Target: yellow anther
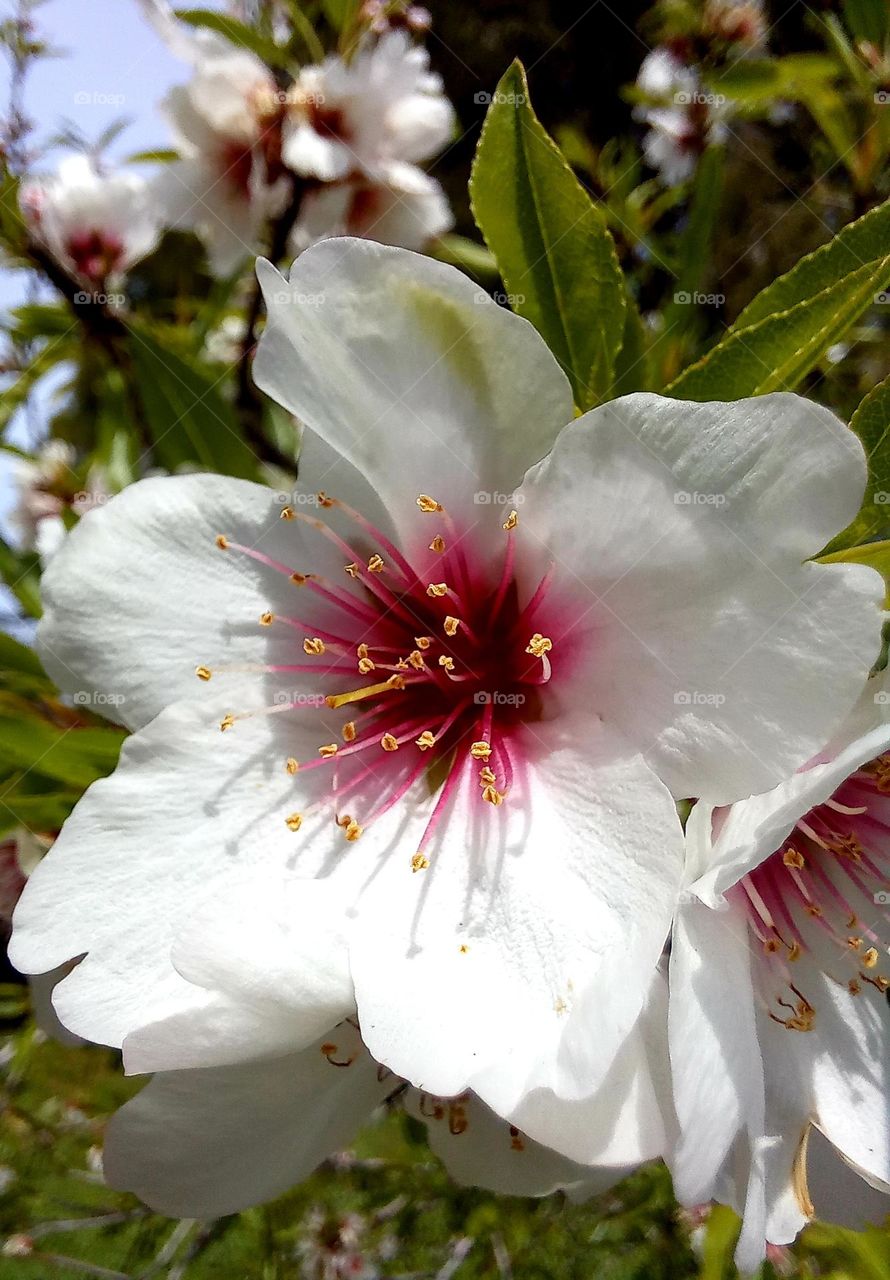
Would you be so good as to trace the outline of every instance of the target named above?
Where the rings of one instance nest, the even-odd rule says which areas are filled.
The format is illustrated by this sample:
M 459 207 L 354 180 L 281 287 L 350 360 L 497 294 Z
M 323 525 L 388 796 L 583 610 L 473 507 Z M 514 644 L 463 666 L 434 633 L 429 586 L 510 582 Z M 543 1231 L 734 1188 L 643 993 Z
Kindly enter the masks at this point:
M 295 571 L 290 576 L 290 580 L 294 585 L 304 586 L 310 575 L 303 574 Z
M 800 943 L 795 939 L 788 947 L 788 960 L 792 962 L 797 961 L 801 954 L 801 948 Z
M 398 674 L 393 674 L 385 683 L 385 687 L 400 690 L 404 690 L 406 686 L 406 682 L 404 677 Z
M 336 755 L 338 751 L 338 743 L 331 743 L 329 744 L 324 744 L 318 748 L 318 753 L 322 758 L 327 759 Z
M 430 864 L 428 860 L 423 853 L 418 852 L 412 857 L 411 864 L 411 868 L 413 873 L 419 872 L 428 868 Z
M 347 743 L 355 740 L 357 733 L 355 722 L 349 720 L 342 728 L 341 735 Z
M 460 954 L 467 954 L 469 951 L 469 946 L 466 944 L 461 944 L 459 947 Z
M 454 659 L 447 655 L 440 655 L 438 661 L 439 666 L 450 672 L 454 670 Z
M 220 534 L 215 537 L 215 544 L 219 549 L 226 550 L 229 545 L 228 540 L 225 535 Z
M 531 638 L 526 648 L 525 652 L 539 658 L 543 657 L 546 653 L 552 650 L 552 641 L 539 633 L 535 633 Z
M 302 824 L 302 815 L 295 812 L 287 817 L 285 820 L 286 825 L 291 831 L 295 831 L 299 830 Z
M 480 740 L 472 743 L 470 747 L 470 754 L 474 759 L 486 761 L 490 758 L 492 751 L 491 745 L 486 741 Z
M 440 554 L 445 551 L 446 545 L 444 538 L 440 535 L 436 535 L 429 545 L 429 549 L 438 554 Z
M 381 747 L 386 751 L 391 752 L 395 751 L 399 749 L 399 744 L 395 736 L 387 732 L 381 737 L 380 742 Z
M 443 509 L 442 505 L 434 498 L 426 494 L 422 494 L 417 497 L 416 502 L 421 511 L 425 513 L 430 513 L 441 512 Z
M 368 571 L 374 573 L 381 573 L 385 568 L 385 564 L 382 558 L 379 554 L 375 554 L 368 560 Z
M 480 783 L 483 787 L 492 785 L 496 783 L 496 774 L 486 765 L 480 770 L 479 775 Z
M 790 846 L 783 852 L 783 862 L 786 867 L 798 869 L 799 870 L 805 867 L 805 859 L 801 852 Z
M 567 1010 L 568 1006 L 566 1002 L 562 997 L 558 997 L 554 1002 L 554 1010 L 558 1015 L 563 1013 Z
M 344 566 L 344 570 L 353 579 L 358 577 L 359 571 L 358 563 L 352 562 Z
M 448 587 L 446 583 L 441 583 L 431 583 L 427 586 L 426 591 L 427 595 L 434 598 L 444 597 L 448 591 Z
M 266 611 L 260 616 L 259 623 L 263 626 L 270 626 L 274 621 L 275 615 L 270 611 Z
M 296 758 L 292 757 L 288 757 L 285 763 L 286 772 L 290 775 L 295 775 L 299 769 L 299 764 Z
M 851 979 L 848 983 L 848 991 L 851 996 L 856 996 L 860 994 L 862 989 L 861 984 L 857 979 Z
M 325 653 L 326 647 L 321 638 L 317 637 L 307 638 L 303 642 L 303 649 L 305 654 L 309 656 L 320 656 Z
M 433 747 L 436 741 L 435 737 L 431 731 L 427 730 L 422 732 L 420 736 L 414 741 L 420 750 L 427 750 Z
M 869 969 L 876 967 L 879 959 L 879 954 L 876 948 L 872 947 L 865 952 L 861 958 L 862 964 Z
M 226 714 L 220 723 L 220 730 L 224 732 L 232 727 L 234 723 L 234 718 L 232 714 Z
M 511 531 L 516 528 L 518 521 L 518 514 L 515 510 L 511 510 L 506 520 L 503 522 L 502 527 L 505 531 Z
M 422 653 L 418 650 L 414 650 L 408 655 L 407 662 L 416 670 L 422 670 L 425 666 L 425 661 Z
M 345 837 L 348 842 L 356 842 L 363 833 L 363 828 L 359 823 L 351 819 L 345 826 Z
M 358 669 L 361 674 L 366 675 L 370 673 L 376 669 L 376 665 L 373 660 L 367 657 L 364 657 L 358 660 Z
M 318 491 L 317 495 L 316 495 L 319 506 L 323 508 L 331 508 L 334 504 L 334 500 L 329 497 L 324 491 Z
M 488 785 L 483 789 L 482 796 L 483 800 L 496 806 L 500 805 L 503 801 L 505 797 L 504 793 L 499 792 L 494 785 Z
M 772 937 L 765 940 L 763 944 L 764 952 L 769 955 L 775 954 L 780 950 L 781 946 L 780 940 Z
M 858 951 L 862 945 L 863 939 L 857 936 L 852 936 L 847 938 L 847 944 L 850 949 L 854 951 Z
M 443 627 L 446 634 L 453 637 L 456 633 L 460 624 L 460 620 L 457 618 L 450 615 L 444 619 Z
M 356 654 L 359 659 L 367 658 L 369 655 L 369 648 L 366 643 L 362 643 L 357 646 Z
M 419 636 L 415 638 L 415 643 L 418 649 L 423 650 L 427 650 L 430 646 L 432 642 L 432 638 L 428 636 Z
M 291 521 L 296 518 L 293 508 L 286 506 L 281 509 L 280 516 L 280 520 Z
M 205 682 L 211 680 L 212 672 L 210 668 L 202 665 L 197 667 L 195 670 L 195 675 L 201 680 Z

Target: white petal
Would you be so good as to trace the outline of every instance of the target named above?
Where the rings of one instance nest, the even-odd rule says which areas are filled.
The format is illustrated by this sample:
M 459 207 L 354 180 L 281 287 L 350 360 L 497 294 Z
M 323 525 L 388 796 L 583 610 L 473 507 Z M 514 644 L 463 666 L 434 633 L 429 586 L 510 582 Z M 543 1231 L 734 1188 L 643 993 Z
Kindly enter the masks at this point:
M 236 479 L 205 475 L 152 478 L 132 485 L 106 505 L 89 512 L 73 531 L 42 579 L 45 613 L 37 637 L 45 668 L 65 691 L 132 728 L 141 726 L 174 700 L 206 694 L 195 674 L 197 665 L 292 662 L 299 644 L 292 629 L 257 628 L 259 616 L 269 608 L 288 616 L 311 604 L 284 576 L 239 553 L 220 551 L 215 540 L 219 534 L 303 571 L 311 558 L 313 572 L 342 574 L 342 561 L 320 537 L 312 538 L 310 551 L 300 523 L 280 520 L 282 509 L 294 497 Z M 279 675 L 269 683 L 269 703 L 287 679 Z M 230 679 L 222 674 L 214 676 L 213 691 Z
M 698 805 L 692 832 L 696 844 L 710 843 L 707 855 L 700 850 L 696 862 L 702 873 L 694 880 L 693 891 L 701 900 L 712 905 L 719 905 L 726 890 L 779 849 L 799 819 L 831 797 L 840 784 L 862 765 L 876 758 L 890 747 L 890 725 L 879 725 L 846 745 L 833 759 L 801 771 L 769 792 L 737 802 L 720 815 L 721 822 L 716 839 L 711 834 L 714 812 L 712 807 Z
M 258 883 L 253 868 L 245 880 L 228 885 L 226 893 L 202 905 L 179 932 L 172 948 L 172 961 L 181 976 L 205 990 L 207 1001 L 132 1032 L 123 1043 L 126 1070 L 139 1073 L 225 1065 L 302 1050 L 354 1009 L 345 933 L 336 934 L 339 887 L 327 881 L 285 880 Z
M 730 909 L 718 912 L 693 902 L 681 907 L 674 927 L 670 966 L 670 1045 L 671 1067 L 680 1137 L 670 1160 L 677 1196 L 686 1205 L 700 1204 L 714 1197 L 718 1175 L 740 1137 L 747 1133 L 757 1136 L 765 1131 L 765 1105 L 763 1071 L 758 1041 L 750 963 L 747 921 L 742 914 Z
M 282 145 L 282 160 L 287 167 L 300 175 L 314 177 L 324 182 L 332 182 L 346 177 L 353 165 L 353 159 L 348 148 L 336 140 L 323 137 L 306 121 L 298 121 L 290 127 L 285 127 Z
M 135 1193 L 156 1211 L 177 1217 L 210 1218 L 232 1213 L 277 1196 L 308 1175 L 326 1156 L 346 1145 L 388 1089 L 378 1082 L 376 1065 L 357 1048 L 359 1056 L 349 1067 L 333 1067 L 318 1046 L 303 1053 L 240 1066 L 161 1074 L 110 1120 L 104 1155 L 104 1171 L 110 1186 Z M 343 1040 L 342 1028 L 331 1035 Z M 348 1054 L 346 1039 L 338 1047 Z
M 835 1147 L 817 1130 L 812 1130 L 808 1145 L 807 1172 L 809 1190 L 818 1218 L 859 1232 L 869 1225 L 883 1225 L 890 1211 L 890 1186 L 876 1187 L 864 1180 L 862 1172 L 840 1157 Z
M 603 1080 L 646 999 L 667 931 L 681 874 L 678 821 L 667 792 L 634 755 L 579 713 L 574 719 L 530 724 L 520 757 L 525 759 L 525 780 L 497 807 L 479 803 L 473 774 L 438 827 L 427 871 L 412 876 L 408 859 L 389 859 L 360 897 L 350 954 L 364 1039 L 376 1058 L 424 1090 L 447 1097 L 471 1087 L 500 1114 L 509 1114 L 532 1088 L 549 1089 L 566 1099 L 589 1097 Z
M 545 565 L 554 561 L 569 635 L 582 656 L 574 679 L 563 683 L 566 700 L 582 699 L 637 744 L 677 796 L 697 795 L 719 804 L 771 787 L 819 750 L 854 704 L 878 651 L 883 587 L 878 575 L 855 566 L 802 565 L 859 509 L 865 474 L 861 445 L 829 411 L 785 393 L 728 404 L 692 404 L 639 393 L 604 405 L 565 429 L 549 459 L 529 474 L 522 489 L 523 572 L 533 586 Z
M 458 270 L 418 255 L 344 237 L 312 246 L 295 262 L 288 282 L 264 260 L 257 264 L 270 315 L 253 368 L 258 385 L 331 443 L 374 485 L 409 545 L 418 535 L 414 499 L 419 493 L 431 493 L 464 523 L 473 524 L 480 513 L 473 500 L 477 490 L 511 492 L 528 466 L 542 457 L 572 413 L 569 384 L 541 339 L 529 323 L 503 310 Z
M 464 1185 L 482 1187 L 500 1194 L 519 1196 L 544 1196 L 569 1187 L 590 1195 L 607 1190 L 630 1171 L 619 1167 L 593 1169 L 576 1163 L 534 1142 L 498 1116 L 472 1095 L 454 1102 L 431 1100 L 411 1089 L 406 1098 L 406 1110 L 426 1125 L 430 1145 L 456 1181 Z
M 288 879 L 314 878 L 343 862 L 344 839 L 328 812 L 320 810 L 293 833 L 285 819 L 325 793 L 331 781 L 322 769 L 289 776 L 283 764 L 292 751 L 306 760 L 319 740 L 318 712 L 258 716 L 239 721 L 231 731 L 220 734 L 218 711 L 178 703 L 126 742 L 117 771 L 88 790 L 51 850 L 29 880 L 16 913 L 10 955 L 23 972 L 43 972 L 84 953 L 88 955 L 56 990 L 55 1004 L 64 1025 L 91 1040 L 117 1045 L 133 1030 L 186 1010 L 207 1010 L 206 992 L 179 976 L 170 957 L 173 944 L 205 900 L 240 892 L 247 875 L 283 894 Z M 310 1013 L 315 1002 L 329 1008 L 338 973 L 344 977 L 342 1015 L 352 1008 L 352 988 L 331 956 L 303 982 L 295 974 L 292 994 Z M 362 848 L 373 859 L 378 837 L 387 849 L 394 833 L 386 817 L 363 837 Z M 181 966 L 190 973 L 218 980 L 212 947 Z M 323 917 L 339 928 L 342 913 L 332 907 Z

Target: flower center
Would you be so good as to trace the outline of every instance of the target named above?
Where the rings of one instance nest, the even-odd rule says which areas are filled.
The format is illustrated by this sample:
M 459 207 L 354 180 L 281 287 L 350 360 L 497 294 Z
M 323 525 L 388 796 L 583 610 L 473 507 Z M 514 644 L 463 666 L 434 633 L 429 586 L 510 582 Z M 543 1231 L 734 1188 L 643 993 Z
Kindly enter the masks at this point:
M 849 777 L 828 801 L 815 807 L 799 821 L 785 844 L 730 891 L 735 900 L 745 906 L 770 994 L 770 1017 L 788 1030 L 809 1031 L 815 1023 L 816 1007 L 796 983 L 793 967 L 805 951 L 828 978 L 857 997 L 868 987 L 884 995 L 890 987 L 890 980 L 877 970 L 890 949 L 890 755 L 883 755 Z
M 290 774 L 327 770 L 331 789 L 312 809 L 326 805 L 348 841 L 353 842 L 425 777 L 437 800 L 411 868 L 425 870 L 442 813 L 459 788 L 472 784 L 481 807 L 502 805 L 521 782 L 523 764 L 518 730 L 542 715 L 542 699 L 553 674 L 550 655 L 554 646 L 542 621 L 552 580 L 552 564 L 526 601 L 521 601 L 515 575 L 517 512 L 511 511 L 501 525 L 504 548 L 498 575 L 491 575 L 489 562 L 474 566 L 465 541 L 438 500 L 423 493 L 415 500 L 422 519 L 429 521 L 435 574 L 419 573 L 393 543 L 358 512 L 324 493 L 315 498 L 320 508 L 346 518 L 357 532 L 349 542 L 323 518 L 285 506 L 281 519 L 301 522 L 332 544 L 343 557 L 343 584 L 283 563 L 219 534 L 219 548 L 241 553 L 284 575 L 305 595 L 300 617 L 263 613 L 260 626 L 285 626 L 295 631 L 300 661 L 260 667 L 262 671 L 291 672 L 318 677 L 318 692 L 271 707 L 270 712 L 309 708 L 319 719 L 318 753 L 308 761 L 289 756 L 283 764 Z M 355 809 L 371 778 L 377 791 L 376 803 L 365 813 Z M 298 832 L 308 811 L 288 813 L 283 821 Z M 243 717 L 229 713 L 219 726 L 226 732 Z M 205 681 L 214 673 L 202 665 L 195 673 Z
M 123 256 L 124 248 L 121 240 L 105 231 L 95 229 L 71 235 L 65 244 L 66 252 L 73 262 L 78 273 L 93 282 L 101 283 L 112 273 Z

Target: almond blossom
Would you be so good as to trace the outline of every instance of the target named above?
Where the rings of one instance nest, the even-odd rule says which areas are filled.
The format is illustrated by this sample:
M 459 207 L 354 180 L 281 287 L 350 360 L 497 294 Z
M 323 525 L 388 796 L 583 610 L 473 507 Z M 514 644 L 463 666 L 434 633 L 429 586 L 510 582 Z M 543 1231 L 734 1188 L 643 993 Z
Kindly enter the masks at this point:
M 881 1217 L 890 1212 L 890 1027 L 887 1016 L 890 961 L 890 726 L 876 714 L 889 701 L 881 680 L 872 680 L 857 712 L 829 748 L 779 787 L 722 809 L 698 803 L 688 823 L 690 890 L 675 927 L 671 961 L 671 1056 L 681 1137 L 672 1162 L 678 1196 L 688 1204 L 713 1197 L 732 1204 L 745 1219 L 737 1256 L 741 1268 L 754 1269 L 768 1244 L 788 1244 L 816 1212 L 843 1223 L 842 1201 L 863 1207 L 869 1193 L 863 1182 L 855 1195 L 839 1195 L 853 1172 L 885 1195 Z M 815 1144 L 817 1159 L 811 1178 L 809 1148 Z
M 32 178 L 23 182 L 20 193 L 20 206 L 36 237 L 43 242 L 55 259 L 85 284 L 101 290 L 121 280 L 131 266 L 153 250 L 160 235 L 160 210 L 151 198 L 146 180 L 135 173 L 106 171 L 94 158 L 78 154 L 64 158 L 53 176 Z
M 534 328 L 496 305 L 459 271 L 408 252 L 345 238 L 308 248 L 287 278 L 259 263 L 269 314 L 255 365 L 256 382 L 305 425 L 298 483 L 288 495 L 224 476 L 190 475 L 141 481 L 81 521 L 44 577 L 43 661 L 61 686 L 114 691 L 116 712 L 133 731 L 114 774 L 91 787 L 25 890 L 12 939 L 15 964 L 34 973 L 85 956 L 55 994 L 61 1019 L 86 1038 L 125 1047 L 131 1069 L 211 1068 L 308 1047 L 352 1017 L 373 1060 L 435 1098 L 468 1093 L 533 1138 L 582 1163 L 606 1162 L 573 1110 L 599 1093 L 609 1117 L 621 1101 L 642 1133 L 661 1069 L 641 1025 L 683 877 L 683 840 L 674 798 L 695 794 L 721 805 L 770 788 L 812 757 L 854 703 L 880 644 L 882 580 L 866 566 L 806 563 L 858 511 L 866 478 L 861 445 L 829 411 L 787 393 L 706 405 L 635 393 L 575 418 L 568 381 Z M 200 919 L 210 897 L 239 912 L 246 880 L 303 907 L 297 937 L 271 959 L 262 948 L 268 913 L 257 911 L 245 977 L 256 999 L 232 998 L 205 952 L 222 933 Z M 262 1013 L 268 1000 L 290 1010 L 271 1033 Z M 141 1037 L 164 1051 L 134 1059 Z

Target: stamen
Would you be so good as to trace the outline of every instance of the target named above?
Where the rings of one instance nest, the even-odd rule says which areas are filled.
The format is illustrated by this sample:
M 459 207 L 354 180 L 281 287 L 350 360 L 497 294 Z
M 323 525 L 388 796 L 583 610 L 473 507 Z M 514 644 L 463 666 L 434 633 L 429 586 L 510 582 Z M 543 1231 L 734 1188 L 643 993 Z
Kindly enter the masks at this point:
M 324 759 L 330 759 L 338 753 L 339 748 L 337 743 L 322 744 L 318 749 L 319 755 Z
M 380 744 L 383 749 L 388 752 L 393 752 L 399 749 L 399 742 L 392 733 L 387 732 L 380 738 Z
M 357 734 L 356 725 L 354 721 L 348 721 L 342 728 L 341 735 L 347 743 L 354 741 Z
M 428 750 L 434 746 L 436 742 L 436 738 L 429 730 L 425 730 L 416 740 L 416 744 L 420 750 L 424 751 Z
M 368 571 L 372 573 L 379 573 L 383 572 L 386 566 L 382 558 L 379 554 L 375 554 L 368 560 Z
M 224 550 L 228 549 L 229 543 L 225 535 L 220 534 L 215 537 L 215 544 L 219 549 Z
M 341 706 L 375 697 L 390 690 L 396 690 L 405 689 L 404 677 L 392 676 L 385 681 L 374 685 L 362 687 L 345 693 L 325 696 L 325 704 L 332 709 L 336 709 Z
M 307 637 L 303 642 L 303 650 L 309 656 L 322 656 L 326 651 L 326 647 L 322 639 L 316 636 L 311 638 Z
M 442 512 L 444 509 L 440 503 L 435 499 L 425 494 L 421 494 L 416 498 L 416 503 L 422 512 L 427 513 L 433 513 Z
M 302 824 L 303 819 L 301 813 L 294 813 L 285 818 L 285 824 L 291 831 L 295 832 L 299 830 Z
M 470 754 L 474 759 L 486 761 L 490 758 L 492 751 L 491 745 L 486 741 L 474 741 L 470 748 Z
M 299 769 L 299 764 L 296 758 L 292 757 L 288 757 L 285 763 L 286 772 L 290 775 L 295 775 Z
M 440 583 L 430 583 L 426 589 L 426 594 L 433 598 L 440 598 L 448 594 L 449 589 L 446 583 L 442 582 Z
M 211 680 L 212 672 L 210 668 L 206 666 L 198 666 L 195 670 L 195 675 L 201 680 L 205 682 Z
M 411 864 L 411 869 L 413 873 L 427 869 L 430 864 L 428 858 L 419 851 L 412 857 Z
M 460 625 L 460 620 L 457 618 L 449 615 L 444 619 L 443 628 L 446 634 L 453 637 L 456 633 Z
M 444 552 L 446 548 L 446 544 L 444 538 L 440 535 L 436 535 L 431 542 L 428 549 L 440 554 Z
M 512 509 L 507 518 L 502 524 L 502 528 L 506 531 L 510 532 L 516 528 L 518 523 L 518 513 Z

